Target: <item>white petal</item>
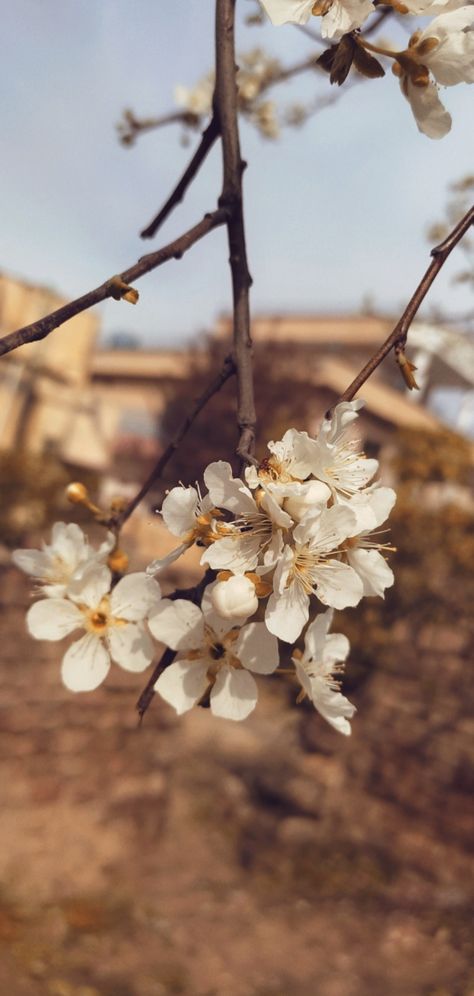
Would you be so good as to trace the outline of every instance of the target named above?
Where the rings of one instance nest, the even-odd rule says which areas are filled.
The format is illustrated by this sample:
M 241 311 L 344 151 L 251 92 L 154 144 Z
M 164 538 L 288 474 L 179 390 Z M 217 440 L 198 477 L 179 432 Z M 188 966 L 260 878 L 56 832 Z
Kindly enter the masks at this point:
M 298 584 L 293 583 L 280 594 L 274 592 L 268 601 L 265 616 L 265 622 L 269 631 L 284 641 L 290 643 L 294 643 L 300 634 L 308 619 L 309 609 L 309 597 Z
M 84 615 L 73 603 L 66 599 L 48 598 L 33 604 L 27 614 L 26 619 L 28 631 L 35 639 L 56 641 L 63 638 L 79 628 L 83 627 L 84 621 Z
M 314 569 L 314 573 L 317 596 L 322 603 L 337 609 L 341 609 L 359 604 L 364 592 L 363 584 L 358 574 L 352 567 L 335 560 L 328 560 Z
M 330 672 L 333 668 L 334 664 L 345 661 L 350 651 L 350 644 L 348 639 L 344 634 L 332 633 L 327 636 L 323 650 L 322 659 L 323 663 Z
M 292 658 L 296 673 L 297 678 L 301 686 L 309 698 L 312 699 L 312 689 L 311 678 L 307 673 L 303 666 L 297 658 Z
M 155 684 L 154 688 L 166 702 L 173 706 L 178 714 L 182 714 L 192 708 L 199 700 L 205 692 L 209 684 L 207 676 L 207 663 L 199 660 L 194 661 L 180 660 L 171 664 L 160 676 Z
M 128 623 L 124 625 L 110 626 L 107 634 L 107 638 L 111 656 L 124 670 L 135 672 L 140 672 L 146 669 L 153 659 L 155 650 L 154 645 L 143 623 Z
M 363 584 L 363 594 L 366 596 L 379 596 L 383 597 L 385 589 L 393 585 L 394 581 L 394 575 L 392 571 L 381 554 L 376 550 L 372 550 L 356 548 L 351 550 L 347 554 L 350 565 L 357 573 Z
M 255 514 L 258 510 L 255 502 L 250 492 L 241 479 L 233 478 L 231 465 L 224 461 L 216 461 L 208 466 L 203 474 L 205 483 L 214 506 L 218 508 L 224 508 L 232 512 L 236 515 L 241 515 L 246 513 Z
M 185 535 L 195 528 L 196 522 L 195 518 L 198 507 L 198 493 L 194 487 L 180 487 L 173 488 L 165 498 L 162 505 L 161 512 L 165 523 L 169 531 L 174 535 L 180 537 Z
M 48 578 L 51 565 L 51 556 L 43 551 L 33 549 L 29 550 L 18 549 L 13 551 L 12 556 L 13 563 L 24 572 L 39 579 L 44 577 Z
M 273 673 L 279 664 L 279 652 L 277 639 L 268 630 L 264 623 L 250 623 L 241 629 L 233 648 L 235 655 L 247 669 L 256 673 L 263 674 Z
M 61 559 L 64 564 L 73 572 L 78 563 L 87 559 L 91 552 L 86 536 L 76 523 L 72 523 L 66 524 L 62 522 L 56 522 L 52 528 L 52 540 L 50 549 L 53 554 Z
M 358 535 L 362 532 L 368 532 L 376 528 L 386 521 L 396 501 L 396 494 L 393 489 L 386 487 L 380 487 L 376 485 L 363 492 L 356 494 L 347 502 L 347 506 L 354 512 L 357 522 L 356 531 L 353 535 Z
M 354 535 L 353 530 L 357 528 L 357 518 L 349 505 L 336 504 L 330 508 L 310 515 L 306 515 L 294 531 L 294 537 L 296 541 L 322 553 L 330 553 L 336 550 L 346 538 Z
M 129 621 L 138 621 L 147 617 L 157 605 L 161 596 L 160 584 L 143 572 L 138 572 L 124 576 L 113 589 L 110 600 L 111 611 L 114 617 L 125 619 Z
M 75 692 L 91 691 L 97 688 L 104 680 L 109 670 L 110 664 L 110 658 L 100 639 L 95 634 L 87 634 L 78 641 L 72 644 L 63 658 L 61 672 L 63 682 L 68 689 Z
M 311 15 L 314 0 L 259 0 L 274 25 L 280 25 L 284 23 L 290 22 L 302 24 L 306 23 Z
M 107 567 L 94 564 L 89 566 L 82 576 L 72 581 L 68 588 L 69 597 L 79 604 L 85 604 L 90 608 L 95 609 L 99 604 L 102 598 L 109 592 L 112 576 L 110 571 Z
M 175 562 L 181 555 L 187 551 L 192 544 L 188 541 L 181 544 L 167 555 L 164 557 L 153 560 L 146 568 L 146 574 L 149 576 L 153 576 L 162 571 L 171 564 Z
M 258 533 L 241 533 L 237 532 L 214 542 L 204 552 L 201 558 L 201 564 L 208 564 L 213 570 L 230 570 L 235 574 L 243 574 L 248 571 L 252 571 L 257 567 L 260 549 L 261 538 Z
M 339 732 L 345 735 L 350 735 L 351 729 L 348 719 L 351 719 L 356 710 L 353 704 L 339 692 L 331 689 L 323 678 L 311 679 L 311 697 L 315 707 L 331 726 Z
M 309 626 L 305 634 L 305 658 L 312 660 L 319 661 L 323 659 L 323 654 L 328 632 L 332 622 L 333 614 L 333 610 L 331 608 L 324 613 L 318 614 L 314 620 Z
M 248 613 L 231 619 L 221 616 L 216 610 L 213 603 L 213 599 L 214 591 L 219 582 L 214 582 L 206 587 L 201 602 L 201 607 L 204 619 L 206 624 L 218 638 L 222 638 L 231 630 L 244 624 L 248 617 Z
M 439 98 L 437 89 L 434 83 L 429 83 L 426 87 L 414 86 L 411 81 L 401 78 L 402 92 L 408 99 L 416 121 L 419 131 L 434 139 L 439 139 L 443 137 L 450 131 L 452 123 L 451 117 L 442 104 Z M 406 84 L 406 93 L 404 88 Z
M 224 665 L 218 673 L 210 698 L 211 709 L 213 714 L 218 717 L 237 721 L 245 719 L 253 710 L 257 702 L 258 692 L 255 680 L 250 673 L 225 666 Z
M 156 609 L 150 616 L 148 620 L 148 626 L 155 638 L 175 650 L 181 650 L 198 649 L 204 641 L 204 622 L 202 613 L 198 606 L 184 599 L 177 599 L 173 601 L 168 599 L 163 599 L 158 604 Z
M 321 26 L 321 37 L 337 40 L 347 33 L 362 26 L 367 17 L 375 10 L 373 3 L 368 0 L 334 0 L 327 13 L 323 16 Z

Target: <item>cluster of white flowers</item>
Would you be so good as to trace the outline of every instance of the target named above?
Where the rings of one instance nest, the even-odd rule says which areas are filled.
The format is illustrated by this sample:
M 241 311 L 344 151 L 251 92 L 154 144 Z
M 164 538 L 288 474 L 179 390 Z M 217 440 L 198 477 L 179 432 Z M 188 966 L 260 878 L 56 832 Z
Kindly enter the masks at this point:
M 350 648 L 342 634 L 328 633 L 334 610 L 357 605 L 364 595 L 382 595 L 394 578 L 382 552 L 388 549 L 376 535 L 396 500 L 392 489 L 370 483 L 377 471 L 378 461 L 365 458 L 347 432 L 363 402 L 357 401 L 337 405 L 333 417 L 324 419 L 317 438 L 290 428 L 281 441 L 268 443 L 269 454 L 260 465 L 246 468 L 245 481 L 233 476 L 230 464 L 220 461 L 210 464 L 204 472 L 205 495 L 196 487 L 175 486 L 166 496 L 161 511 L 166 527 L 180 541 L 171 554 L 150 564 L 145 573 L 128 574 L 115 584 L 107 563 L 115 540 L 111 533 L 98 551 L 92 548 L 77 525 L 55 524 L 51 544 L 42 551 L 15 551 L 14 563 L 37 579 L 41 599 L 28 610 L 27 627 L 36 639 L 58 640 L 81 628 L 86 634 L 70 646 L 63 657 L 62 680 L 73 691 L 94 690 L 107 676 L 111 658 L 128 671 L 142 671 L 151 663 L 154 653 L 153 637 L 176 652 L 176 658 L 158 678 L 154 689 L 181 714 L 201 702 L 208 702 L 214 715 L 232 719 L 245 719 L 257 702 L 257 684 L 251 672 L 262 675 L 276 672 L 280 659 L 278 639 L 290 644 L 294 675 L 301 687 L 300 696 L 307 697 L 334 728 L 348 735 L 354 707 L 340 692 L 337 677 Z M 205 588 L 200 607 L 187 599 L 164 599 L 154 576 L 194 544 L 204 547 L 201 563 L 216 573 L 214 580 Z M 303 650 L 295 645 L 306 627 Z M 317 601 L 329 610 L 317 615 Z
M 399 77 L 402 93 L 408 99 L 419 130 L 431 138 L 439 139 L 450 131 L 451 117 L 439 99 L 438 85 L 451 86 L 461 82 L 474 83 L 474 4 L 459 0 L 405 0 L 401 3 L 392 0 L 397 13 L 434 18 L 425 28 L 414 32 L 407 48 L 401 51 L 393 51 L 366 43 L 362 36 L 357 36 L 358 45 L 393 59 L 393 72 Z M 337 43 L 344 35 L 361 28 L 376 6 L 369 0 L 267 0 L 259 0 L 275 26 L 289 22 L 303 24 L 313 15 L 321 17 L 321 36 Z

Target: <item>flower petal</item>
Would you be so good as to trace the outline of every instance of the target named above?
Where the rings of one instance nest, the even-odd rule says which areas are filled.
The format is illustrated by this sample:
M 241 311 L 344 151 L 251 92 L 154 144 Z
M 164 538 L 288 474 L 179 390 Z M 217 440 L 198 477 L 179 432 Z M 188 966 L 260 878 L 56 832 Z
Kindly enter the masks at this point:
M 324 613 L 319 613 L 313 621 L 308 627 L 305 634 L 305 656 L 308 660 L 319 661 L 323 660 L 324 647 L 326 643 L 328 631 L 331 625 L 333 616 L 333 610 L 329 609 Z
M 274 25 L 280 25 L 284 23 L 291 22 L 302 24 L 306 23 L 311 15 L 314 0 L 261 0 L 262 5 Z
M 143 623 L 128 623 L 124 625 L 112 626 L 108 629 L 107 638 L 111 656 L 123 669 L 133 672 L 140 672 L 146 669 L 153 659 L 155 647 Z
M 109 670 L 110 664 L 109 655 L 100 639 L 94 634 L 87 634 L 78 641 L 72 644 L 63 658 L 61 672 L 63 683 L 68 689 L 74 692 L 82 692 L 94 690 L 103 682 Z
M 231 465 L 224 461 L 217 461 L 210 464 L 204 472 L 204 480 L 213 504 L 216 508 L 225 508 L 237 515 L 246 513 L 255 514 L 258 510 L 254 499 L 241 479 L 233 477 Z
M 210 698 L 211 712 L 218 717 L 237 721 L 245 719 L 254 710 L 258 696 L 258 689 L 254 678 L 248 671 L 238 670 L 228 666 L 224 666 L 219 670 Z
M 158 582 L 143 572 L 137 572 L 125 576 L 118 582 L 111 593 L 110 604 L 113 616 L 131 621 L 138 621 L 146 618 L 157 605 L 161 596 L 161 590 Z
M 33 604 L 29 610 L 26 617 L 27 627 L 30 634 L 34 639 L 55 641 L 63 638 L 84 625 L 84 615 L 73 603 L 66 599 L 48 598 Z
M 256 673 L 265 674 L 270 674 L 276 669 L 279 663 L 279 652 L 277 639 L 268 630 L 265 623 L 249 623 L 242 628 L 234 645 L 234 651 L 236 656 L 246 668 Z
M 171 664 L 160 676 L 155 684 L 154 688 L 166 702 L 173 706 L 177 713 L 181 714 L 192 708 L 199 700 L 205 692 L 210 683 L 207 677 L 207 662 L 198 660 L 194 661 L 180 660 Z
M 337 609 L 341 609 L 359 604 L 364 592 L 363 584 L 358 574 L 350 566 L 335 560 L 328 560 L 315 568 L 313 574 L 316 586 L 316 595 L 323 604 Z
M 164 499 L 161 509 L 163 519 L 169 531 L 174 535 L 180 537 L 184 536 L 195 528 L 196 522 L 195 518 L 199 499 L 197 491 L 194 487 L 186 487 L 180 486 L 172 489 Z
M 15 565 L 27 574 L 31 575 L 39 579 L 48 577 L 51 564 L 51 558 L 46 552 L 32 549 L 15 549 L 12 554 L 12 560 Z
M 393 585 L 394 581 L 394 574 L 382 555 L 376 550 L 372 550 L 357 548 L 348 551 L 347 555 L 349 563 L 361 580 L 363 585 L 363 594 L 366 596 L 379 596 L 383 597 L 385 589 Z
M 172 600 L 162 599 L 148 620 L 148 626 L 155 638 L 175 650 L 184 650 L 197 649 L 202 645 L 204 638 L 204 624 L 203 615 L 199 607 L 188 601 L 181 599 Z
M 290 643 L 294 643 L 307 623 L 309 610 L 309 597 L 298 583 L 292 583 L 280 593 L 274 592 L 269 599 L 265 615 L 265 622 L 269 631 L 284 641 Z
M 87 568 L 82 576 L 72 581 L 68 588 L 69 597 L 76 603 L 82 603 L 86 605 L 90 608 L 95 609 L 100 603 L 102 598 L 109 592 L 112 576 L 110 571 L 107 567 L 93 564 Z
M 345 661 L 350 651 L 350 644 L 348 639 L 344 634 L 332 633 L 327 636 L 323 650 L 322 661 L 329 672 L 333 670 L 334 664 Z

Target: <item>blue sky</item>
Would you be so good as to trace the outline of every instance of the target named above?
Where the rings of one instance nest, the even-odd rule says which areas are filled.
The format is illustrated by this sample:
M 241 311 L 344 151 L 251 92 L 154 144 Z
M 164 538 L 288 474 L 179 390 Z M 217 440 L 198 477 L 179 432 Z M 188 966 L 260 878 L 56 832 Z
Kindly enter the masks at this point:
M 180 146 L 180 130 L 174 126 L 144 136 L 129 150 L 118 144 L 114 126 L 127 105 L 140 116 L 172 110 L 174 84 L 193 85 L 211 66 L 213 41 L 213 0 L 41 0 L 16 0 L 2 11 L 3 54 L 0 69 L 4 99 L 0 112 L 2 151 L 0 269 L 55 288 L 66 296 L 76 296 L 134 262 L 141 254 L 175 237 L 215 205 L 221 172 L 219 150 L 215 149 L 185 200 L 154 240 L 144 243 L 136 234 L 158 209 L 193 149 Z M 369 81 L 344 92 L 335 106 L 312 118 L 302 130 L 288 130 L 277 143 L 262 140 L 250 126 L 242 124 L 242 147 L 250 168 L 244 174 L 249 258 L 254 281 L 252 304 L 254 311 L 356 311 L 367 294 L 382 311 L 396 310 L 406 302 L 428 262 L 427 226 L 442 215 L 448 183 L 473 170 L 472 90 L 462 85 L 443 91 L 442 98 L 453 115 L 453 132 L 437 143 L 419 134 L 394 78 L 389 71 L 383 80 Z M 105 333 L 125 330 L 152 344 L 177 344 L 210 327 L 217 314 L 229 307 L 230 289 L 224 231 L 216 231 L 179 262 L 173 262 L 140 281 L 140 303 L 135 307 L 109 301 L 101 311 Z M 313 44 L 294 27 L 245 28 L 242 20 L 254 8 L 250 0 L 237 0 L 240 50 L 262 45 L 288 63 L 312 54 Z M 428 301 L 456 312 L 470 306 L 467 290 L 449 285 L 458 264 L 452 257 Z M 330 87 L 325 77 L 310 73 L 276 94 L 283 101 L 326 94 Z

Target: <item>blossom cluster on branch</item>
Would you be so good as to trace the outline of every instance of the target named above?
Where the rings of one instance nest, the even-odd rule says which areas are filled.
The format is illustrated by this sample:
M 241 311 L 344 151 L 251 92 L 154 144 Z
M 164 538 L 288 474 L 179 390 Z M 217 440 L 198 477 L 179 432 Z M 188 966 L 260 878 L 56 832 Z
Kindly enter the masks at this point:
M 215 715 L 236 720 L 246 719 L 257 703 L 257 685 L 253 675 L 281 674 L 279 640 L 291 646 L 292 674 L 300 686 L 300 698 L 307 696 L 333 727 L 348 735 L 354 707 L 340 692 L 338 677 L 350 648 L 344 635 L 329 632 L 334 610 L 357 605 L 364 595 L 382 595 L 394 579 L 384 555 L 389 548 L 378 533 L 395 502 L 394 490 L 372 482 L 379 463 L 366 457 L 346 431 L 357 417 L 361 400 L 338 404 L 331 418 L 324 418 L 317 438 L 292 428 L 280 440 L 268 444 L 269 455 L 261 463 L 248 466 L 242 478 L 233 477 L 231 465 L 221 460 L 210 464 L 204 472 L 205 494 L 197 487 L 176 486 L 166 496 L 161 511 L 166 527 L 179 541 L 172 553 L 151 563 L 146 571 L 119 576 L 115 534 L 110 533 L 97 551 L 92 548 L 77 525 L 56 523 L 50 544 L 41 551 L 19 550 L 12 555 L 16 565 L 36 579 L 39 598 L 27 612 L 29 634 L 39 640 L 59 640 L 80 629 L 86 632 L 66 650 L 62 664 L 62 680 L 71 691 L 88 691 L 98 687 L 108 674 L 111 658 L 128 671 L 145 671 L 155 655 L 153 637 L 175 653 L 156 681 L 155 690 L 181 714 L 198 704 L 208 704 Z M 203 547 L 201 562 L 213 579 L 204 589 L 199 605 L 189 598 L 163 598 L 155 576 L 194 544 Z
M 460 0 L 393 0 L 391 5 L 398 14 L 433 18 L 425 28 L 414 31 L 406 48 L 398 50 L 372 44 L 359 31 L 376 8 L 371 0 L 265 0 L 259 1 L 275 25 L 287 23 L 306 24 L 312 15 L 321 18 L 321 37 L 333 43 L 319 60 L 321 65 L 331 73 L 331 82 L 342 84 L 353 64 L 364 76 L 375 77 L 384 75 L 383 67 L 372 53 L 393 59 L 393 72 L 399 79 L 401 90 L 409 102 L 419 130 L 431 138 L 439 139 L 449 132 L 452 122 L 438 95 L 439 85 L 450 86 L 463 82 L 474 83 L 474 5 Z

